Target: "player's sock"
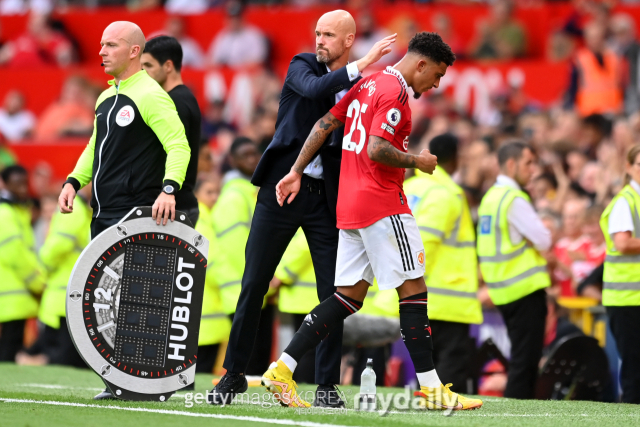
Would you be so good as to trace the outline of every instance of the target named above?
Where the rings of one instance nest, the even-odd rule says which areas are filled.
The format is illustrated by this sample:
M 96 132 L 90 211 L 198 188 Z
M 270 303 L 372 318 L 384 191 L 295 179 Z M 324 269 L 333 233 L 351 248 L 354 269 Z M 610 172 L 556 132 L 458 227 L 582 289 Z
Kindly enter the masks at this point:
M 362 301 L 357 301 L 338 292 L 337 292 L 314 308 L 305 318 L 302 324 L 280 358 L 289 368 L 293 372 L 296 366 L 291 367 L 287 361 L 288 357 L 297 363 L 307 351 L 316 347 L 334 328 L 337 325 L 350 315 L 358 311 L 362 306 Z
M 296 368 L 298 363 L 295 359 L 285 352 L 284 351 L 280 357 L 280 359 L 290 370 L 293 373 Z
M 424 387 L 428 387 L 432 388 L 441 386 L 441 382 L 435 370 L 432 354 L 433 350 L 433 346 L 427 312 L 427 291 L 405 298 L 399 300 L 400 323 L 403 340 L 410 354 L 420 385 Z

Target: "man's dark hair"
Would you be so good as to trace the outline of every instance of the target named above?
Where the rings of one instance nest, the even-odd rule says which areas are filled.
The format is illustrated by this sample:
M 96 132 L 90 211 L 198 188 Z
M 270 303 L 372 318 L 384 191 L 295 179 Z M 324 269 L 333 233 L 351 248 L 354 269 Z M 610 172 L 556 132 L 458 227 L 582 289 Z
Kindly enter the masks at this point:
M 523 142 L 519 141 L 513 141 L 515 142 L 510 142 L 503 145 L 498 149 L 498 160 L 500 167 L 504 166 L 509 159 L 519 160 L 522 156 L 525 149 L 527 149 L 533 152 L 533 149 L 527 144 Z
M 600 114 L 592 114 L 583 118 L 582 123 L 586 126 L 590 126 L 596 129 L 601 134 L 604 139 L 610 136 L 612 132 L 613 124 L 611 120 Z
M 27 171 L 23 166 L 17 165 L 7 166 L 0 174 L 0 178 L 1 176 L 3 183 L 7 183 L 11 177 L 11 176 L 16 175 L 27 175 Z
M 446 133 L 437 136 L 432 139 L 429 144 L 429 151 L 438 158 L 438 163 L 448 163 L 457 159 L 459 141 L 457 137 L 450 133 Z
M 442 40 L 441 36 L 436 33 L 428 32 L 419 32 L 409 41 L 408 52 L 419 54 L 432 60 L 437 64 L 444 63 L 448 66 L 452 66 L 456 58 L 449 45 Z
M 232 144 L 231 144 L 229 152 L 231 156 L 235 156 L 240 147 L 246 144 L 251 144 L 255 145 L 254 141 L 251 139 L 247 137 L 241 136 L 235 138 Z
M 168 60 L 172 60 L 175 69 L 180 73 L 181 70 L 183 55 L 182 47 L 176 38 L 170 36 L 166 36 L 162 36 L 154 37 L 146 42 L 144 52 L 150 54 L 162 65 Z

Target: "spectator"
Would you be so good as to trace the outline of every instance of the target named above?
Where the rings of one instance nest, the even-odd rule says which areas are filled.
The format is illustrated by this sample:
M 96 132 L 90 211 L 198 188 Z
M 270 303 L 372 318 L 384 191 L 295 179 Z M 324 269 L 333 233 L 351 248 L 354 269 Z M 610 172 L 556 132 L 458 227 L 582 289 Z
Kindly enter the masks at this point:
M 184 29 L 185 25 L 184 18 L 177 16 L 169 16 L 166 21 L 164 28 L 151 34 L 148 38 L 149 39 L 162 35 L 172 36 L 178 40 L 182 48 L 183 53 L 182 66 L 200 69 L 204 67 L 204 54 L 200 46 L 196 40 L 186 35 Z
M 165 4 L 165 9 L 168 13 L 172 14 L 189 15 L 194 15 L 204 13 L 208 9 L 210 1 L 206 0 L 167 0 Z
M 68 136 L 90 136 L 93 129 L 95 112 L 94 111 L 96 99 L 95 94 L 87 80 L 78 76 L 72 76 L 66 80 L 62 88 L 60 99 L 45 110 L 40 118 L 35 131 L 35 140 L 42 141 Z
M 53 0 L 0 0 L 0 15 L 22 15 L 28 13 L 29 11 L 46 14 L 51 12 L 53 8 Z
M 10 90 L 5 97 L 3 106 L 0 110 L 0 132 L 9 142 L 16 142 L 30 135 L 35 125 L 35 116 L 29 111 L 25 109 L 25 102 L 23 94 L 16 90 Z
M 575 200 L 568 200 L 564 205 L 562 212 L 562 232 L 563 236 L 556 244 L 553 249 L 554 254 L 557 260 L 557 264 L 554 273 L 554 277 L 557 281 L 560 287 L 560 292 L 562 296 L 575 296 L 575 290 L 574 288 L 577 283 L 577 276 L 581 276 L 580 279 L 587 275 L 578 275 L 578 262 L 587 260 L 589 252 L 591 248 L 591 242 L 587 236 L 583 235 L 583 228 L 585 221 L 585 212 L 588 202 L 584 199 L 579 199 Z
M 6 140 L 0 132 L 0 172 L 7 167 L 13 165 L 17 163 L 17 159 L 15 155 L 6 144 Z M 0 185 L 0 192 L 3 187 L 1 182 Z
M 72 42 L 61 32 L 54 28 L 51 21 L 47 15 L 34 12 L 30 14 L 26 32 L 21 35 L 16 39 L 7 43 L 2 48 L 1 58 L 11 67 L 30 68 L 52 65 L 63 67 L 71 65 L 77 59 Z
M 594 21 L 588 24 L 584 30 L 585 47 L 579 49 L 574 58 L 571 71 L 569 87 L 565 99 L 565 109 L 575 108 L 582 117 L 596 113 L 603 114 L 616 114 L 622 111 L 623 104 L 622 83 L 622 62 L 613 50 L 606 47 L 606 27 Z
M 514 7 L 510 0 L 497 0 L 491 7 L 491 14 L 489 19 L 484 21 L 479 22 L 475 42 L 471 50 L 473 57 L 479 59 L 502 59 L 506 60 L 524 56 L 526 47 L 526 36 L 523 27 L 513 17 L 513 11 Z
M 624 95 L 624 112 L 629 115 L 634 113 L 640 110 L 640 88 L 638 79 L 640 78 L 639 62 L 640 58 L 640 44 L 636 39 L 636 34 L 635 23 L 632 17 L 624 13 L 620 13 L 613 16 L 610 23 L 610 29 L 612 36 L 612 48 L 626 59 L 626 73 L 627 77 Z
M 209 50 L 209 57 L 212 64 L 218 66 L 222 65 L 234 68 L 243 69 L 255 65 L 261 65 L 267 60 L 268 50 L 268 42 L 264 34 L 256 27 L 246 24 L 243 20 L 243 8 L 241 3 L 236 1 L 231 1 L 227 6 L 226 10 L 227 14 L 227 25 L 218 33 L 213 41 Z

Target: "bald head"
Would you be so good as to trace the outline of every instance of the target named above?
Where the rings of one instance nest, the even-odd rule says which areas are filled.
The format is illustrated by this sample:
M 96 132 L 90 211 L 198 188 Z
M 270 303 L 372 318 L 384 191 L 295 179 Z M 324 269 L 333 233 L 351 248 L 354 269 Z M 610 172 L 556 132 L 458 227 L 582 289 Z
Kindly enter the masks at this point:
M 330 66 L 337 60 L 346 64 L 348 57 L 349 51 L 353 44 L 355 38 L 356 28 L 355 20 L 348 11 L 340 10 L 336 10 L 323 14 L 318 21 L 316 28 L 316 46 L 317 60 Z
M 125 40 L 130 46 L 136 45 L 140 47 L 140 54 L 144 51 L 145 43 L 145 38 L 143 32 L 137 24 L 127 21 L 117 21 L 110 24 L 104 31 L 104 36 L 108 33 L 114 37 Z
M 125 79 L 141 70 L 141 56 L 145 46 L 145 40 L 144 35 L 139 26 L 131 22 L 123 21 L 117 21 L 112 23 L 105 29 L 100 43 L 101 45 L 100 55 L 102 58 L 105 72 L 115 77 L 117 81 L 121 79 Z
M 351 34 L 355 35 L 356 31 L 356 24 L 354 19 L 350 13 L 344 10 L 333 10 L 335 11 L 328 12 L 321 16 L 318 22 L 318 25 L 324 25 L 333 27 L 336 31 L 343 35 Z

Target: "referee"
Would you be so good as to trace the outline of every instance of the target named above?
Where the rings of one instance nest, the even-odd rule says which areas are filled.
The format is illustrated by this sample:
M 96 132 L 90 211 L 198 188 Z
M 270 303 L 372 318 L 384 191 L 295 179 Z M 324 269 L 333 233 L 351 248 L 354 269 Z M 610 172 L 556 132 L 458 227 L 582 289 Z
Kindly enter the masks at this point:
M 110 87 L 101 94 L 96 103 L 94 129 L 90 140 L 64 185 L 58 201 L 61 213 L 72 213 L 74 199 L 78 190 L 92 181 L 93 189 L 91 204 L 93 211 L 91 225 L 91 238 L 95 237 L 111 226 L 119 222 L 125 214 L 135 207 L 153 205 L 152 214 L 158 225 L 175 219 L 175 194 L 183 183 L 190 157 L 190 151 L 184 129 L 171 98 L 141 67 L 141 57 L 145 44 L 144 34 L 136 24 L 118 20 L 107 27 L 102 36 L 100 53 L 106 73 L 115 78 L 109 82 Z M 107 390 L 94 398 L 98 399 L 113 398 Z
M 194 191 L 197 176 L 199 147 L 201 139 L 201 112 L 194 94 L 182 81 L 181 70 L 183 55 L 182 47 L 176 38 L 168 36 L 158 36 L 147 41 L 142 56 L 142 67 L 151 77 L 159 83 L 172 99 L 184 128 L 191 152 L 191 156 L 182 188 L 175 194 L 176 209 L 186 213 L 194 227 L 199 217 L 198 202 L 195 196 Z
M 58 200 L 59 207 L 62 213 L 72 213 L 73 201 L 78 190 L 93 181 L 91 234 L 92 238 L 116 223 L 134 207 L 152 205 L 153 218 L 160 224 L 175 219 L 175 194 L 180 188 L 184 179 L 190 157 L 190 151 L 184 129 L 171 98 L 141 67 L 141 55 L 145 45 L 144 35 L 136 24 L 125 21 L 116 21 L 108 26 L 103 33 L 100 53 L 106 73 L 115 77 L 109 82 L 110 87 L 101 94 L 96 102 L 94 129 L 90 140 L 64 185 Z
M 349 12 L 338 10 L 322 15 L 316 26 L 316 53 L 297 54 L 291 61 L 282 91 L 274 138 L 264 153 L 252 178 L 252 183 L 260 188 L 245 252 L 246 262 L 242 282 L 242 288 L 236 309 L 224 364 L 227 372 L 207 399 L 210 404 L 230 404 L 236 394 L 246 391 L 248 385 L 244 375 L 254 346 L 263 299 L 283 254 L 297 230 L 301 227 L 308 241 L 316 274 L 318 298 L 322 301 L 334 293 L 335 266 L 338 241 L 335 212 L 336 207 L 342 143 L 342 128 L 335 131 L 333 141 L 325 146 L 304 172 L 302 180 L 303 190 L 291 204 L 280 207 L 276 199 L 275 186 L 290 170 L 315 122 L 334 106 L 359 79 L 360 72 L 390 51 L 390 44 L 395 41 L 395 34 L 376 43 L 365 57 L 353 63 L 348 63 L 349 54 L 355 38 L 355 22 Z M 316 406 L 344 407 L 344 402 L 339 398 L 335 385 L 339 383 L 342 339 L 342 324 L 318 346 L 316 354 Z

